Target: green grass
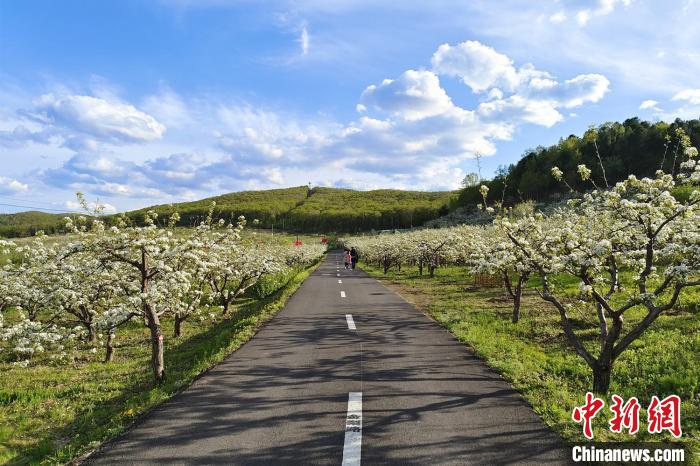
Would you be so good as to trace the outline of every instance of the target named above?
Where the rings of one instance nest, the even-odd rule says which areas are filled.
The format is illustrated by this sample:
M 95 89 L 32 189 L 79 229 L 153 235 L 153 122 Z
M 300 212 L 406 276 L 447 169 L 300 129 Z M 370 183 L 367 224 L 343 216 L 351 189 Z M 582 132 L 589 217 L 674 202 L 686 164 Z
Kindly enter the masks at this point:
M 108 364 L 99 361 L 104 357 L 101 350 L 96 354 L 82 352 L 68 365 L 37 364 L 24 369 L 8 364 L 0 364 L 0 464 L 63 464 L 121 433 L 140 415 L 166 400 L 192 382 L 197 376 L 223 359 L 251 338 L 263 324 L 279 310 L 315 267 L 298 273 L 283 289 L 262 300 L 248 299 L 237 304 L 231 317 L 226 319 L 217 318 L 215 322 L 185 321 L 181 338 L 172 338 L 172 321 L 164 324 L 165 339 L 166 381 L 162 386 L 154 385 L 149 365 L 150 355 L 147 330 L 136 321 L 118 333 L 115 361 Z
M 404 267 L 401 272 L 391 271 L 385 277 L 379 268 L 363 265 L 364 269 L 396 290 L 449 330 L 489 365 L 500 373 L 520 391 L 545 422 L 569 441 L 583 441 L 581 427 L 570 419 L 573 406 L 583 404 L 585 394 L 592 384 L 590 370 L 579 356 L 567 345 L 560 326 L 557 312 L 532 292 L 524 296 L 521 320 L 517 325 L 510 322 L 512 302 L 501 288 L 474 287 L 473 279 L 458 267 L 439 268 L 434 279 L 419 276 L 416 269 Z M 636 395 L 644 409 L 654 394 L 661 397 L 674 393 L 682 397 L 682 415 L 683 439 L 695 452 L 700 452 L 700 320 L 697 315 L 700 292 L 694 290 L 683 295 L 680 309 L 661 318 L 616 361 L 610 392 L 626 399 Z M 631 436 L 611 434 L 608 429 L 610 399 L 606 399 L 606 410 L 595 418 L 594 433 L 596 441 L 634 441 Z M 596 344 L 595 317 L 571 313 L 574 319 L 581 328 L 578 332 L 592 349 Z M 646 433 L 646 411 L 642 408 L 638 441 L 672 440 L 670 438 Z M 626 314 L 625 330 L 642 317 L 641 312 Z M 573 292 L 577 285 L 560 279 L 560 284 L 564 284 Z

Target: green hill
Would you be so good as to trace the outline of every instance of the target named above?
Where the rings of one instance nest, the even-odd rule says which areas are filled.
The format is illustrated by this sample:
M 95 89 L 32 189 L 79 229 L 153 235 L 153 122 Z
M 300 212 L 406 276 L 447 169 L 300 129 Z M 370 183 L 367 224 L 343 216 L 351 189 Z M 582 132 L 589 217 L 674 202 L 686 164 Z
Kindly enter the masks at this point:
M 450 201 L 455 195 L 451 192 L 427 192 L 392 190 L 387 189 L 368 191 L 356 191 L 347 189 L 325 188 L 313 188 L 305 201 L 291 210 L 287 216 L 287 225 L 296 230 L 308 232 L 316 231 L 321 232 L 335 231 L 340 232 L 351 232 L 386 229 L 407 228 L 420 225 L 447 213 Z
M 55 214 L 36 211 L 28 211 L 10 214 L 0 214 L 0 237 L 16 237 L 33 236 L 37 231 L 42 230 L 48 234 L 54 234 L 62 231 L 63 219 L 70 214 Z
M 205 217 L 212 201 L 216 201 L 216 218 L 234 219 L 243 214 L 248 220 L 259 219 L 261 228 L 273 228 L 302 233 L 343 233 L 385 229 L 406 228 L 420 225 L 429 220 L 437 218 L 448 212 L 448 206 L 455 196 L 455 192 L 427 192 L 392 190 L 356 191 L 348 189 L 324 188 L 310 189 L 306 186 L 292 188 L 236 192 L 190 202 L 154 206 L 125 213 L 137 223 L 142 223 L 147 210 L 155 210 L 162 219 L 177 211 L 181 215 L 180 226 L 194 226 Z M 64 214 L 46 214 L 39 212 L 24 212 L 17 214 L 0 214 L 0 236 L 8 237 L 31 236 L 39 229 L 51 234 L 61 232 Z M 106 221 L 113 222 L 117 216 L 107 216 Z
M 564 172 L 566 181 L 576 190 L 583 191 L 591 188 L 590 182 L 584 182 L 577 176 L 577 165 L 584 164 L 592 170 L 592 179 L 600 187 L 605 187 L 605 178 L 612 185 L 632 174 L 641 177 L 651 177 L 661 168 L 668 173 L 677 173 L 681 162 L 687 159 L 683 152 L 682 138 L 686 135 L 691 146 L 700 147 L 700 119 L 677 120 L 672 123 L 642 121 L 637 118 L 630 118 L 621 123 L 607 123 L 588 130 L 581 136 L 571 135 L 548 147 L 539 147 L 526 151 L 518 163 L 507 167 L 502 167 L 494 178 L 483 183 L 489 186 L 489 203 L 504 198 L 506 204 L 511 205 L 524 200 L 547 202 L 561 198 L 568 190 L 564 184 L 555 180 L 551 174 L 552 167 L 557 166 Z M 471 186 L 462 190 L 452 207 L 464 207 L 471 210 L 481 199 L 478 186 Z M 604 178 L 598 153 L 605 171 Z
M 218 218 L 233 219 L 241 215 L 245 216 L 247 220 L 258 219 L 263 226 L 270 226 L 282 216 L 306 200 L 310 189 L 306 186 L 289 188 L 254 191 L 244 191 L 225 194 L 196 201 L 164 205 L 157 205 L 126 213 L 128 216 L 140 222 L 147 211 L 154 210 L 161 216 L 169 215 L 177 211 L 181 217 L 180 225 L 191 226 L 200 222 L 208 212 L 212 201 L 216 201 L 216 209 L 215 213 Z
M 248 220 L 259 219 L 261 228 L 277 228 L 290 231 L 322 233 L 339 232 L 353 232 L 384 229 L 405 228 L 418 225 L 445 214 L 455 192 L 425 192 L 384 189 L 369 191 L 319 187 L 310 189 L 305 186 L 282 189 L 237 192 L 192 202 L 156 206 L 126 213 L 139 223 L 147 210 L 153 210 L 164 216 L 177 211 L 181 216 L 181 225 L 186 226 L 197 224 L 205 215 L 212 201 L 217 201 L 216 214 L 218 218 L 233 219 L 243 214 Z

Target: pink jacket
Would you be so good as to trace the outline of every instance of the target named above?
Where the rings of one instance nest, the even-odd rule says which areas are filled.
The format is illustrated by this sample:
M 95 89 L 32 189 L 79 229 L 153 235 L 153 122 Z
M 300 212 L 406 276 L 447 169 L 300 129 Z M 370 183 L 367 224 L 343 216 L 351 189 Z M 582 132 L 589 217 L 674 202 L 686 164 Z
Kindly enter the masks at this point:
M 346 263 L 350 263 L 352 262 L 352 258 L 350 253 L 345 253 L 343 257 L 344 257 L 344 262 Z

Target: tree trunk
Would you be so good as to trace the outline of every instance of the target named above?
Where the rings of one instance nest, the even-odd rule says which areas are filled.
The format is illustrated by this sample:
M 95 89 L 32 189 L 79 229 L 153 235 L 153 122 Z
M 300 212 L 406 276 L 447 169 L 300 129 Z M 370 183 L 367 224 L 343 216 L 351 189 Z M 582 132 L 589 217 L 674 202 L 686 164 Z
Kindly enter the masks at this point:
M 389 266 L 389 264 L 385 262 L 383 265 L 383 270 L 385 276 L 388 272 Z
M 114 347 L 115 329 L 110 329 L 108 335 L 106 344 L 106 348 L 105 363 L 113 361 L 114 355 Z
M 161 331 L 161 327 L 159 323 L 153 323 L 150 325 L 152 349 L 152 366 L 156 383 L 161 383 L 165 380 L 164 359 L 164 350 L 163 335 Z
M 176 338 L 181 336 L 181 327 L 184 320 L 184 318 L 182 318 L 178 315 L 175 315 L 174 328 L 174 337 L 177 337 Z
M 85 326 L 88 332 L 88 336 L 87 338 L 89 343 L 94 344 L 97 340 L 97 332 L 94 325 L 91 323 L 85 323 Z
M 593 369 L 593 392 L 597 394 L 604 395 L 608 393 L 610 382 L 612 365 L 599 362 Z
M 418 264 L 419 271 L 419 275 L 422 276 L 423 274 L 423 269 L 424 263 L 423 265 L 423 260 L 421 259 Z
M 519 276 L 517 285 L 513 294 L 512 292 L 513 302 L 513 310 L 512 323 L 518 323 L 520 318 L 521 300 L 523 289 L 524 284 L 528 278 L 528 274 Z M 507 281 L 510 282 L 510 280 Z
M 401 263 L 399 263 L 398 266 L 398 272 L 401 272 Z
M 222 295 L 221 300 L 221 304 L 223 309 L 222 312 L 223 314 L 227 314 L 229 309 L 230 305 L 232 299 L 230 294 L 226 296 Z
M 512 322 L 514 323 L 518 323 L 520 318 L 521 298 L 521 292 L 517 291 L 515 296 L 513 299 L 513 309 Z
M 507 270 L 504 270 L 502 275 L 504 287 L 511 298 L 515 298 L 515 294 L 512 289 L 511 279 Z
M 434 273 L 436 268 L 435 264 L 431 263 L 429 265 L 429 277 L 432 278 L 434 277 Z

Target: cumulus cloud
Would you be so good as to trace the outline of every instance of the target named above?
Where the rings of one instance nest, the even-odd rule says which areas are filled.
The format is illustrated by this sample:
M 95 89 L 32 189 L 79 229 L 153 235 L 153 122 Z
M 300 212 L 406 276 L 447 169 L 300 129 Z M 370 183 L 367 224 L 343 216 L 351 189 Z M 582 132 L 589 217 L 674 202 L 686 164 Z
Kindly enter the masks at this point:
M 129 104 L 108 101 L 100 98 L 82 95 L 55 96 L 54 94 L 45 94 L 37 100 L 33 109 L 29 114 L 35 120 L 53 126 L 62 127 L 100 139 L 106 139 L 111 142 L 124 143 L 153 141 L 161 138 L 166 128 L 154 118 Z
M 581 26 L 585 26 L 592 18 L 606 16 L 612 13 L 619 4 L 626 6 L 629 6 L 632 2 L 632 0 L 598 0 L 596 8 L 586 8 L 578 10 L 575 16 L 577 23 Z
M 532 64 L 526 64 L 517 68 L 509 57 L 477 41 L 467 41 L 456 45 L 442 44 L 432 56 L 433 69 L 436 73 L 458 78 L 471 88 L 473 92 L 487 95 L 486 102 L 481 104 L 477 110 L 483 116 L 492 120 L 503 119 L 510 122 L 519 122 L 537 124 L 550 127 L 564 118 L 558 109 L 578 107 L 586 103 L 599 101 L 609 89 L 609 81 L 605 76 L 598 74 L 582 74 L 561 82 L 549 73 L 536 69 Z
M 5 130 L 0 130 L 0 146 L 9 147 L 20 147 L 29 143 L 44 144 L 49 144 L 56 133 L 49 128 L 37 130 L 32 130 L 24 125 L 17 125 L 14 129 L 9 131 Z
M 653 115 L 661 120 L 671 122 L 677 118 L 688 119 L 695 119 L 700 118 L 700 89 L 689 88 L 679 91 L 671 97 L 670 102 L 665 103 L 663 108 L 659 106 L 659 102 L 652 100 L 646 100 L 640 105 L 640 109 L 651 110 Z
M 20 147 L 29 143 L 48 145 L 58 145 L 77 151 L 94 151 L 104 144 L 120 145 L 151 142 L 161 139 L 165 133 L 166 127 L 152 116 L 127 103 L 86 95 L 49 93 L 41 96 L 34 100 L 29 108 L 18 109 L 16 113 L 23 123 L 16 124 L 12 130 L 0 131 L 0 144 L 7 147 Z M 175 104 L 167 99 L 160 99 L 159 109 L 173 108 Z
M 14 194 L 27 191 L 30 187 L 28 185 L 19 181 L 18 180 L 2 176 L 0 176 L 0 194 Z
M 201 168 L 207 166 L 208 160 L 196 154 L 175 154 L 150 160 L 140 163 L 119 159 L 112 156 L 89 154 L 75 154 L 59 167 L 42 170 L 39 175 L 43 182 L 53 187 L 83 191 L 99 195 L 130 197 L 161 197 L 171 195 L 179 195 L 192 188 L 200 189 L 207 185 L 208 180 L 201 176 Z
M 563 120 L 563 111 L 601 100 L 610 85 L 605 75 L 583 74 L 563 80 L 530 64 L 516 64 L 511 58 L 480 42 L 468 41 L 457 45 L 443 44 L 432 54 L 432 69 L 410 69 L 367 86 L 357 99 L 355 121 L 341 123 L 322 115 L 304 116 L 206 97 L 184 99 L 164 84 L 156 94 L 142 99 L 139 109 L 112 98 L 85 97 L 73 94 L 43 96 L 31 109 L 31 124 L 55 131 L 62 147 L 75 151 L 60 167 L 41 170 L 38 178 L 51 187 L 113 198 L 128 197 L 161 202 L 165 199 L 198 197 L 202 193 L 250 189 L 319 180 L 377 186 L 396 186 L 408 188 L 456 188 L 464 175 L 461 165 L 476 154 L 494 155 L 498 141 L 510 139 L 519 126 L 529 123 L 549 127 Z M 115 145 L 137 142 L 150 143 L 147 149 L 156 148 L 155 157 L 115 157 L 113 148 L 104 149 L 105 140 Z M 452 78 L 464 83 L 480 103 L 472 107 L 456 105 L 442 83 Z M 164 136 L 165 125 L 178 128 L 176 145 L 168 138 L 160 146 L 153 143 Z M 196 144 L 182 146 L 182 140 L 196 133 Z M 39 137 L 32 128 L 26 137 Z
M 262 185 L 271 184 L 283 184 L 285 180 L 279 167 L 273 165 L 261 166 L 253 166 L 243 163 L 228 155 L 213 158 L 194 153 L 180 153 L 148 160 L 138 163 L 113 157 L 76 154 L 59 167 L 43 170 L 38 173 L 40 179 L 49 186 L 68 190 L 88 192 L 95 195 L 158 200 L 171 197 L 197 197 L 192 193 L 207 191 L 234 190 L 247 183 L 258 182 Z
M 418 120 L 444 113 L 454 107 L 450 98 L 440 85 L 438 77 L 433 72 L 422 70 L 406 70 L 397 80 L 385 79 L 380 85 L 371 85 L 365 89 L 360 98 L 363 108 L 372 107 L 377 110 L 389 113 L 408 120 Z
M 700 89 L 686 89 L 677 93 L 673 96 L 671 100 L 676 101 L 685 101 L 693 105 L 700 105 Z
M 645 100 L 640 104 L 639 109 L 641 110 L 652 109 L 656 108 L 659 103 L 658 101 L 649 99 L 650 100 Z
M 583 75 L 579 75 L 562 83 L 549 79 L 545 80 L 546 85 L 538 85 L 544 80 L 536 79 L 530 81 L 528 87 L 522 90 L 523 94 L 533 99 L 552 101 L 554 107 L 560 107 L 569 108 L 578 107 L 589 102 L 593 103 L 599 101 L 608 90 L 610 82 L 605 76 L 598 74 L 587 74 Z
M 467 41 L 454 46 L 447 44 L 442 44 L 432 56 L 432 68 L 436 73 L 459 78 L 475 92 L 481 92 L 493 87 L 500 87 L 511 90 L 518 85 L 520 78 L 510 58 L 477 41 Z
M 501 99 L 485 102 L 479 105 L 478 111 L 481 116 L 485 118 L 495 120 L 504 119 L 511 122 L 530 123 L 550 127 L 561 121 L 563 117 L 552 104 L 552 102 L 544 100 L 530 100 L 517 95 L 513 95 L 505 99 Z

